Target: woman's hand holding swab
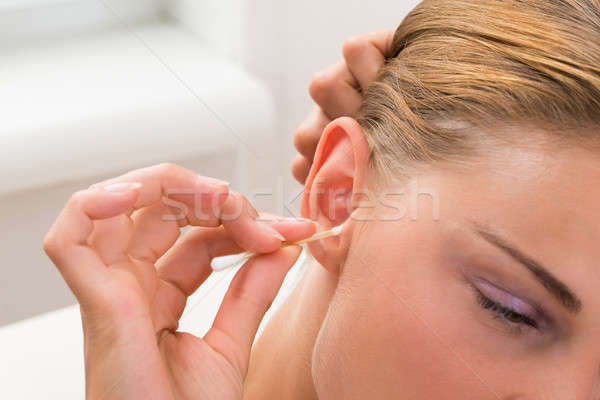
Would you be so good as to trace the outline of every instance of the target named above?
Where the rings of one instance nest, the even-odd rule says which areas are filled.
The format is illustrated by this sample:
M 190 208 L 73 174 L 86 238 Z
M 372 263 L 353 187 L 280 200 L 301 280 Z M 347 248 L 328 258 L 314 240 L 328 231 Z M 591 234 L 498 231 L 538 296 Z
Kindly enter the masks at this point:
M 314 234 L 317 227 L 309 220 L 273 219 L 265 222 L 244 197 L 229 190 L 225 182 L 199 176 L 193 172 L 172 164 L 161 165 L 136 170 L 77 192 L 69 200 L 44 239 L 44 249 L 55 264 L 80 303 L 85 340 L 86 392 L 89 398 L 152 398 L 171 399 L 175 393 L 187 398 L 215 398 L 227 400 L 240 400 L 252 343 L 261 319 L 276 295 L 287 272 L 300 254 L 299 246 L 281 247 L 282 243 L 301 240 Z M 233 278 L 210 331 L 203 338 L 176 331 L 188 297 L 212 274 L 210 263 L 214 257 L 246 251 L 260 254 L 247 262 Z M 180 226 L 195 225 L 179 240 Z

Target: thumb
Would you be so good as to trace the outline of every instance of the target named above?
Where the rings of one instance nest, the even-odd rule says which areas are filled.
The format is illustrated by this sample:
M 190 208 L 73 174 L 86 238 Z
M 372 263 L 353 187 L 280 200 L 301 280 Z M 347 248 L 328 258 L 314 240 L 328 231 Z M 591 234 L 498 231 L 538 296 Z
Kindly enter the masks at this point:
M 252 344 L 261 321 L 277 294 L 287 273 L 300 255 L 302 248 L 298 246 L 290 246 L 279 249 L 275 252 L 256 256 L 249 260 L 237 273 L 231 283 L 218 312 L 212 327 L 204 338 L 205 342 L 222 355 L 245 376 L 247 370 Z
M 87 240 L 93 230 L 93 221 L 112 217 L 124 212 L 133 206 L 137 197 L 137 190 L 140 184 L 131 184 L 127 187 L 123 186 L 115 188 L 81 190 L 71 196 L 46 235 L 43 242 L 44 251 L 54 263 L 77 298 L 81 302 L 91 288 L 100 280 L 104 279 L 106 267 L 96 252 L 87 245 Z

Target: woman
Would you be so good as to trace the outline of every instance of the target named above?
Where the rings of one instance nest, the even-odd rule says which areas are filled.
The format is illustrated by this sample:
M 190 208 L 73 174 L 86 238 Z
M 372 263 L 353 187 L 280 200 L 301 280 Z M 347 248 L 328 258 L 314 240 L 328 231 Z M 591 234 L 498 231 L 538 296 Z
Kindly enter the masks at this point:
M 80 301 L 85 337 L 87 395 L 91 398 L 324 399 L 591 399 L 599 398 L 600 308 L 598 261 L 600 174 L 600 4 L 595 0 L 443 0 L 423 2 L 402 22 L 385 51 L 386 61 L 371 84 L 372 72 L 381 61 L 375 48 L 386 47 L 384 33 L 345 46 L 345 61 L 314 80 L 310 92 L 319 104 L 295 142 L 304 155 L 295 162 L 294 173 L 301 181 L 309 165 L 301 214 L 317 222 L 319 231 L 344 223 L 341 236 L 310 244 L 315 263 L 308 265 L 301 281 L 273 318 L 249 353 L 259 323 L 300 249 L 291 246 L 277 251 L 282 240 L 309 236 L 316 230 L 310 221 L 275 220 L 258 224 L 256 211 L 222 182 L 204 178 L 170 164 L 135 171 L 74 194 L 45 238 L 44 247 Z M 236 275 L 210 332 L 203 339 L 175 331 L 186 299 L 208 276 L 210 258 L 244 249 L 268 253 L 250 260 Z M 159 200 L 166 189 L 193 189 L 204 201 L 183 219 L 163 218 L 172 210 Z M 174 246 L 179 225 L 198 225 Z M 313 156 L 312 141 L 328 118 L 337 118 L 326 125 Z M 347 116 L 356 110 L 356 92 L 363 87 L 356 120 Z M 197 206 L 188 196 L 169 196 L 188 206 Z M 354 50 L 369 42 L 362 57 Z

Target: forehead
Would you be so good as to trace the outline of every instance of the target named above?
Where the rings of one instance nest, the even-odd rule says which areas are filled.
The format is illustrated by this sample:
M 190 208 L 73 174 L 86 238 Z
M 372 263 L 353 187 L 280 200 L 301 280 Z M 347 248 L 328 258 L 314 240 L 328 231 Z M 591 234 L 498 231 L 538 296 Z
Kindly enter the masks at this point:
M 600 247 L 598 243 L 600 236 L 600 150 L 588 147 L 545 142 L 531 142 L 520 146 L 496 146 L 483 152 L 472 163 L 456 168 L 448 167 L 436 168 L 423 176 L 429 186 L 436 188 L 439 197 L 440 217 L 462 221 L 468 220 L 495 227 L 497 231 L 542 262 L 558 270 L 570 268 L 569 277 L 565 280 L 589 281 L 590 274 L 600 277 L 600 268 L 596 262 L 600 257 Z
M 558 220 L 563 216 L 569 216 L 568 220 L 584 217 L 588 219 L 600 210 L 600 147 L 578 145 L 562 140 L 538 140 L 529 132 L 524 132 L 523 137 L 529 137 L 518 144 L 485 143 L 475 157 L 458 167 L 435 168 L 432 177 L 437 177 L 441 188 L 446 189 L 448 196 L 458 196 L 463 191 L 462 202 L 476 202 L 472 206 L 478 209 L 482 208 L 487 211 L 510 212 L 531 211 L 520 215 Z M 489 209 L 492 204 L 497 207 Z M 535 204 L 535 210 L 530 209 Z

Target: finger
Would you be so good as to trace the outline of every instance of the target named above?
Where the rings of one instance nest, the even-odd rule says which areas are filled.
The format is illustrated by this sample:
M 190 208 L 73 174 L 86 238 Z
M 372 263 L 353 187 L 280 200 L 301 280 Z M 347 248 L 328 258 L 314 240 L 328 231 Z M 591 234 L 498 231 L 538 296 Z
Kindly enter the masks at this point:
M 355 36 L 347 40 L 343 47 L 343 54 L 349 70 L 364 91 L 368 86 L 376 77 L 378 71 L 384 63 L 386 55 L 391 46 L 394 34 L 394 30 L 382 30 L 370 34 Z
M 167 204 L 172 210 L 172 220 L 176 220 L 181 226 L 189 225 L 204 226 L 219 226 L 219 210 L 227 198 L 229 191 L 227 182 L 217 180 L 213 178 L 198 175 L 194 172 L 177 165 L 169 163 L 164 163 L 153 166 L 134 170 L 120 176 L 92 185 L 92 188 L 99 187 L 118 182 L 139 182 L 143 185 L 140 191 L 139 197 L 134 206 L 135 210 L 160 202 Z
M 276 226 L 272 227 L 265 218 L 259 218 L 259 214 L 251 205 L 246 198 L 233 191 L 221 208 L 220 215 L 223 225 L 223 231 L 228 231 L 229 241 L 236 246 L 227 248 L 233 251 L 237 250 L 242 251 L 247 250 L 261 252 L 270 252 L 276 250 L 285 238 Z M 155 264 L 175 244 L 180 234 L 179 226 L 174 222 L 164 220 L 164 215 L 168 211 L 166 205 L 156 204 L 136 211 L 132 216 L 134 223 L 134 234 L 128 249 L 131 256 L 137 259 Z M 201 240 L 209 240 L 212 228 L 205 231 L 195 229 L 192 235 L 186 234 L 178 246 L 185 246 L 190 237 L 200 234 Z M 200 248 L 198 253 L 192 256 L 203 262 L 203 257 L 200 250 L 210 250 L 210 248 Z M 186 262 L 186 260 L 179 260 L 176 262 Z
M 168 206 L 162 203 L 156 203 L 156 204 L 143 208 L 134 212 L 131 217 L 133 224 L 133 231 L 132 238 L 128 247 L 128 252 L 133 258 L 153 264 L 176 242 L 180 235 L 181 231 L 178 222 L 164 217 L 172 215 Z
M 173 164 L 167 163 L 132 171 L 121 176 L 93 186 L 125 180 L 134 180 L 143 183 L 139 197 L 134 206 L 135 210 L 161 202 L 164 194 L 168 196 L 167 206 L 178 208 L 177 214 L 173 213 L 172 218 L 165 216 L 167 220 L 177 221 L 180 226 L 188 225 L 215 227 L 221 224 L 226 226 L 235 221 L 238 227 L 232 234 L 237 237 L 237 241 L 246 249 L 262 253 L 276 250 L 280 245 L 283 238 L 277 231 L 262 223 L 255 220 L 258 214 L 246 199 L 238 193 L 229 192 L 228 183 L 210 178 L 197 175 L 193 172 Z
M 302 239 L 312 235 L 316 232 L 317 223 L 316 222 L 306 218 L 296 217 L 284 217 L 273 213 L 265 212 L 261 212 L 259 215 L 258 220 L 263 221 L 270 225 L 285 237 L 285 241 L 293 241 Z
M 111 268 L 124 270 L 136 278 L 141 288 L 147 293 L 153 293 L 156 289 L 155 285 L 156 277 L 155 260 L 174 244 L 181 232 L 177 221 L 163 221 L 163 215 L 170 215 L 168 206 L 160 202 L 135 211 L 129 218 L 125 213 L 109 219 L 94 221 L 94 229 L 88 240 L 90 247 L 95 250 L 104 263 Z
M 195 227 L 187 231 L 184 236 L 156 262 L 157 275 L 161 280 L 166 281 L 187 297 L 194 293 L 197 289 L 208 277 L 212 272 L 210 265 L 212 258 L 223 255 L 239 253 L 245 251 L 230 236 L 224 227 L 213 228 Z
M 314 101 L 320 106 L 325 114 L 332 120 L 342 116 L 354 116 L 358 110 L 362 100 L 361 95 L 358 90 L 359 85 L 348 69 L 344 60 L 336 64 L 327 68 L 316 75 L 310 83 L 309 88 L 309 92 Z
M 88 240 L 89 245 L 110 269 L 125 271 L 131 276 L 135 277 L 142 290 L 146 293 L 153 293 L 155 289 L 155 267 L 153 262 L 148 262 L 148 260 L 136 253 L 131 252 L 130 244 L 135 240 L 135 221 L 131 218 L 124 214 L 108 219 L 94 221 L 94 229 Z M 142 209 L 136 212 L 142 212 L 151 206 Z M 164 236 L 162 232 L 158 236 L 160 237 Z
M 257 219 L 259 216 L 258 212 L 253 208 L 247 199 L 237 192 L 231 192 L 223 206 L 220 217 L 222 224 L 229 233 L 235 242 L 242 248 L 249 251 L 260 253 L 268 253 L 274 251 L 280 247 L 281 243 L 285 238 L 275 229 L 264 221 Z
M 229 360 L 235 366 L 239 368 L 240 373 L 244 376 L 246 373 L 252 344 L 258 328 L 261 321 L 277 294 L 287 273 L 299 256 L 301 251 L 299 246 L 285 247 L 271 254 L 263 255 L 250 259 L 238 272 L 233 279 L 225 296 L 211 328 L 204 339 L 210 346 Z
M 178 222 L 164 217 L 173 215 L 168 205 L 161 202 L 136 210 L 130 217 L 126 215 L 120 215 L 109 219 L 94 221 L 94 229 L 88 240 L 89 245 L 97 252 L 106 265 L 114 264 L 130 256 L 138 260 L 147 262 L 153 265 L 156 260 L 174 244 L 180 234 L 180 229 Z
M 114 217 L 106 219 L 93 221 L 93 231 L 89 236 L 87 242 L 89 246 L 95 251 L 102 260 L 105 265 L 110 265 L 119 263 L 124 261 L 128 261 L 127 252 L 129 243 L 133 235 L 133 227 L 131 219 L 124 214 L 121 214 Z
M 294 145 L 300 154 L 306 157 L 309 161 L 313 160 L 317 145 L 325 128 L 331 121 L 318 105 L 315 105 L 305 120 L 299 126 L 294 135 Z
M 302 184 L 304 184 L 309 173 L 312 163 L 302 155 L 297 155 L 293 162 L 291 171 L 295 179 Z
M 100 287 L 107 277 L 107 271 L 106 266 L 96 252 L 87 245 L 87 241 L 94 227 L 93 220 L 99 220 L 114 217 L 131 209 L 139 194 L 139 186 L 131 185 L 128 190 L 117 192 L 90 189 L 78 191 L 71 196 L 46 235 L 43 242 L 44 251 L 58 268 L 70 288 L 81 303 L 93 298 L 93 292 Z M 123 184 L 120 189 L 124 189 Z
M 188 232 L 157 262 L 158 276 L 177 288 L 187 297 L 194 293 L 197 289 L 208 277 L 212 272 L 210 265 L 212 259 L 216 257 L 244 252 L 244 248 L 237 243 L 232 236 L 224 227 L 216 228 L 194 228 Z M 284 236 L 288 240 L 295 241 L 311 236 L 316 232 L 316 225 L 310 221 L 301 221 L 294 219 L 275 220 L 273 215 L 261 214 L 261 218 L 270 220 L 268 223 Z

